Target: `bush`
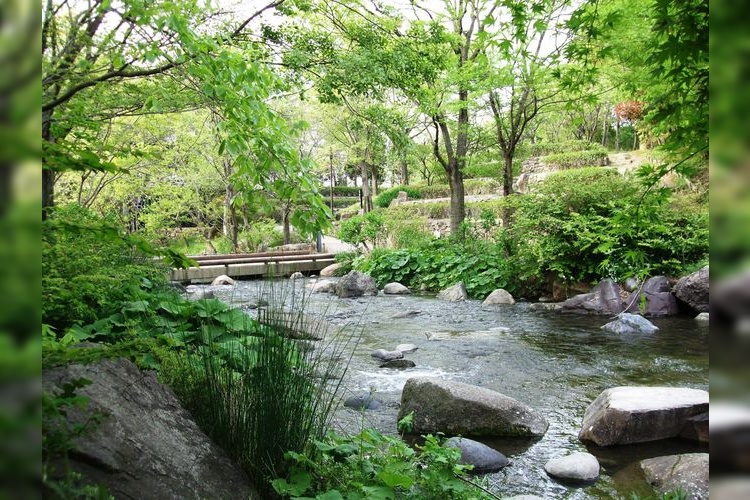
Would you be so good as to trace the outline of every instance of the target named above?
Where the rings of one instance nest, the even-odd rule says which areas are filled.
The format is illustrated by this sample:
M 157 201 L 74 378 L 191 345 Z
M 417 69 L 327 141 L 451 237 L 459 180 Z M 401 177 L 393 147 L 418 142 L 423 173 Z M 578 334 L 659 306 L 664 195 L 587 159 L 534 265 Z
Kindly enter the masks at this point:
M 282 497 L 329 498 L 378 498 L 447 499 L 476 499 L 493 498 L 474 483 L 467 473 L 471 466 L 459 465 L 461 454 L 459 449 L 443 446 L 441 437 L 425 436 L 424 443 L 415 450 L 398 438 L 383 435 L 372 429 L 364 429 L 358 436 L 346 437 L 330 434 L 324 439 L 315 442 L 315 448 L 311 454 L 288 453 L 287 456 L 292 465 L 291 473 L 286 477 L 273 481 L 274 488 Z
M 89 210 L 76 204 L 58 207 L 52 212 L 43 229 L 42 246 L 42 321 L 61 332 L 75 324 L 86 324 L 114 313 L 137 292 L 144 283 L 159 284 L 166 282 L 166 271 L 158 268 L 151 259 L 139 252 L 117 229 L 113 217 L 101 218 Z
M 368 248 L 368 242 L 374 246 L 376 246 L 384 240 L 385 234 L 385 223 L 382 211 L 375 210 L 361 215 L 357 215 L 346 220 L 342 221 L 338 233 L 338 238 L 345 242 L 357 245 L 361 244 Z
M 666 192 L 651 192 L 644 197 L 643 187 L 633 180 L 606 169 L 591 168 L 557 173 L 547 178 L 536 193 L 511 197 L 507 202 L 515 210 L 513 226 L 501 234 L 513 257 L 513 262 L 523 276 L 544 276 L 551 271 L 567 281 L 597 281 L 603 278 L 623 279 L 631 276 L 663 274 L 676 277 L 706 259 L 708 254 L 708 211 L 706 205 L 690 210 L 675 210 L 671 206 Z
M 357 186 L 334 186 L 333 191 L 334 197 L 358 197 L 361 188 Z M 328 198 L 330 198 L 331 189 L 330 186 L 325 186 L 320 189 L 321 194 Z
M 391 281 L 397 281 L 408 287 L 436 292 L 454 284 L 459 281 L 463 281 L 471 297 L 482 299 L 497 288 L 504 288 L 512 293 L 518 289 L 501 247 L 493 243 L 480 241 L 456 242 L 449 240 L 434 240 L 420 248 L 404 248 L 396 250 L 376 249 L 370 255 L 355 262 L 355 268 L 372 276 L 380 287 Z
M 594 166 L 606 166 L 609 162 L 609 158 L 605 149 L 600 146 L 596 149 L 552 154 L 540 158 L 544 163 L 550 166 L 555 166 L 561 169 L 569 169 Z
M 409 186 L 396 186 L 383 191 L 375 198 L 374 202 L 375 206 L 382 208 L 387 208 L 393 200 L 397 197 L 399 192 L 403 191 L 407 193 L 409 199 L 421 199 L 421 191 L 417 188 Z
M 574 140 L 562 142 L 541 142 L 533 144 L 524 144 L 522 152 L 524 156 L 531 157 L 539 157 L 554 154 L 581 151 L 595 149 L 600 146 L 598 144 L 582 140 Z

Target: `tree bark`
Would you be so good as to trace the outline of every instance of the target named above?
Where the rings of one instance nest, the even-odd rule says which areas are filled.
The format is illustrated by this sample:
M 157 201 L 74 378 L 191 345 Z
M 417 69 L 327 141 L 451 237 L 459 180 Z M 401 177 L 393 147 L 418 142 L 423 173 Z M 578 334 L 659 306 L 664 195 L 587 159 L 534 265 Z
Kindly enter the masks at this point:
M 465 218 L 465 196 L 462 170 L 459 168 L 453 168 L 449 178 L 450 180 L 451 199 L 450 210 L 450 232 L 451 236 L 461 239 L 464 237 L 462 224 Z
M 409 185 L 409 179 L 408 166 L 406 158 L 401 158 L 400 163 L 400 179 L 402 185 Z
M 283 227 L 283 244 L 287 245 L 291 243 L 291 236 L 290 223 L 289 219 L 290 211 L 288 207 L 284 205 L 283 210 L 283 221 L 282 219 Z

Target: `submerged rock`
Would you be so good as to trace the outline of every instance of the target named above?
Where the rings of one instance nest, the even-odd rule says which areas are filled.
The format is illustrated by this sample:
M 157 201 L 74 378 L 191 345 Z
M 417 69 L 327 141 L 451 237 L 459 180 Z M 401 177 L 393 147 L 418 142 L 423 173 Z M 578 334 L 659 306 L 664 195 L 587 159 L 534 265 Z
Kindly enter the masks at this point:
M 495 472 L 508 465 L 509 461 L 503 454 L 492 448 L 480 442 L 465 438 L 459 437 L 451 437 L 443 444 L 447 447 L 459 448 L 461 452 L 461 459 L 459 463 L 473 465 L 472 473 L 486 473 Z
M 660 329 L 654 325 L 647 319 L 637 314 L 622 313 L 619 314 L 617 319 L 602 326 L 602 329 L 613 333 L 622 334 L 638 333 L 647 334 L 654 333 Z
M 707 312 L 703 312 L 696 315 L 694 319 L 697 321 L 703 321 L 708 322 L 709 320 L 709 313 Z
M 670 438 L 678 436 L 689 418 L 707 411 L 709 399 L 707 391 L 687 388 L 659 387 L 636 387 L 626 386 L 611 388 L 603 391 L 586 410 L 579 436 L 581 440 L 592 441 L 600 446 L 637 443 Z
M 123 359 L 106 359 L 86 365 L 74 365 L 44 370 L 44 390 L 52 394 L 60 392 L 64 384 L 76 379 L 89 379 L 92 383 L 76 392 L 89 399 L 88 408 L 69 408 L 66 417 L 69 425 L 82 425 L 97 413 L 106 415 L 101 422 L 75 439 L 76 453 L 69 456 L 70 468 L 83 474 L 87 481 L 104 485 L 115 498 L 260 498 L 244 472 L 225 455 L 200 429 L 169 388 L 158 382 L 154 373 L 142 372 L 130 361 Z M 61 472 L 60 464 L 53 464 L 53 471 Z
M 358 410 L 361 410 L 365 409 L 372 410 L 378 409 L 381 405 L 379 401 L 375 400 L 371 393 L 367 393 L 349 397 L 345 400 L 344 405 L 346 407 Z
M 336 283 L 335 290 L 336 295 L 341 298 L 346 298 L 357 297 L 365 295 L 378 295 L 378 289 L 374 279 L 368 275 L 357 271 L 351 271 L 343 277 Z
M 395 295 L 411 294 L 410 289 L 400 283 L 396 282 L 392 282 L 385 285 L 383 292 L 385 294 L 397 294 Z
M 380 368 L 405 369 L 414 367 L 417 365 L 413 361 L 405 359 L 393 359 L 386 362 L 380 365 Z
M 305 277 L 305 276 L 302 272 L 296 271 L 298 272 L 294 272 L 290 277 L 291 280 L 304 279 Z
M 417 310 L 409 310 L 397 313 L 392 316 L 393 319 L 397 319 L 415 316 L 421 314 L 422 314 L 422 312 Z
M 436 297 L 441 300 L 457 302 L 459 301 L 463 301 L 469 298 L 468 293 L 463 282 L 459 282 L 441 291 Z
M 544 467 L 545 471 L 551 476 L 560 479 L 571 481 L 591 482 L 596 480 L 599 476 L 600 466 L 596 457 L 589 453 L 585 452 L 575 452 L 565 456 L 552 459 L 547 462 Z
M 547 431 L 548 423 L 541 415 L 526 405 L 512 398 L 489 389 L 458 382 L 429 377 L 415 377 L 407 380 L 402 393 L 401 406 L 398 418 L 399 420 L 413 411 L 413 433 L 422 434 L 442 432 L 449 435 L 460 435 L 468 437 L 519 436 L 541 436 Z
M 647 480 L 661 495 L 671 491 L 681 490 L 685 494 L 687 499 L 701 500 L 709 498 L 709 453 L 690 453 L 685 454 L 657 457 L 640 461 L 641 468 Z
M 415 351 L 419 348 L 416 345 L 412 344 L 401 344 L 397 345 L 395 350 L 400 351 L 403 353 L 406 353 Z

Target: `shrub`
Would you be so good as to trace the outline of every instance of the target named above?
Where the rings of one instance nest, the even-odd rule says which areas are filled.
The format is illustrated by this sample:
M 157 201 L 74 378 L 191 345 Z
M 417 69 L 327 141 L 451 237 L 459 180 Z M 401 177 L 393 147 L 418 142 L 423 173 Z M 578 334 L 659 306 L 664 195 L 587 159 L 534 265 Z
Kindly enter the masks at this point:
M 114 313 L 137 292 L 143 283 L 160 284 L 166 281 L 166 273 L 155 265 L 153 261 L 133 246 L 117 229 L 113 217 L 101 218 L 79 205 L 69 205 L 55 208 L 43 229 L 42 244 L 42 321 L 61 332 L 74 324 L 85 324 Z
M 338 235 L 341 240 L 355 245 L 361 244 L 368 248 L 368 242 L 375 246 L 382 242 L 385 236 L 385 223 L 382 211 L 375 210 L 361 215 L 357 215 L 341 222 Z
M 515 210 L 513 225 L 501 235 L 513 257 L 513 262 L 521 274 L 543 276 L 551 271 L 568 281 L 595 281 L 607 277 L 622 279 L 630 276 L 662 274 L 676 276 L 705 260 L 708 254 L 708 211 L 706 206 L 690 211 L 672 209 L 666 192 L 650 192 L 644 196 L 643 188 L 634 181 L 609 170 L 592 168 L 558 173 L 549 177 L 534 194 L 511 197 L 507 202 Z
M 609 163 L 607 151 L 600 146 L 596 149 L 552 154 L 542 157 L 542 161 L 549 166 L 555 166 L 561 169 L 568 169 L 593 166 L 603 166 Z
M 598 144 L 582 140 L 571 140 L 573 141 L 555 142 L 542 142 L 531 144 L 526 144 L 522 147 L 524 156 L 533 157 L 539 157 L 554 154 L 581 151 L 593 149 L 597 149 Z
M 407 193 L 409 199 L 421 199 L 421 191 L 417 188 L 409 186 L 396 186 L 383 191 L 375 198 L 374 202 L 375 206 L 382 208 L 387 208 L 393 200 L 397 197 L 399 192 L 403 191 Z
M 334 197 L 358 197 L 361 188 L 357 186 L 334 186 L 333 191 Z M 329 199 L 330 197 L 331 190 L 330 186 L 325 186 L 320 189 L 321 194 Z

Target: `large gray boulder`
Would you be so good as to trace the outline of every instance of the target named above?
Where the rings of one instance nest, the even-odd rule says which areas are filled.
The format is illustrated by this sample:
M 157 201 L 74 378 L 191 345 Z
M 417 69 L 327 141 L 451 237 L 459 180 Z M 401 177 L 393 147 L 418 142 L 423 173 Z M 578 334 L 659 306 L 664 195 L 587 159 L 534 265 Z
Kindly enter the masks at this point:
M 463 301 L 469 298 L 468 293 L 463 282 L 459 282 L 441 291 L 436 297 L 441 300 L 457 302 L 459 301 Z
M 602 329 L 613 333 L 622 334 L 629 334 L 633 333 L 638 334 L 652 334 L 660 329 L 645 318 L 637 314 L 621 313 L 615 320 L 606 324 L 601 327 Z
M 496 289 L 488 295 L 485 299 L 482 304 L 483 307 L 489 306 L 504 305 L 508 305 L 515 304 L 515 300 L 510 293 L 503 289 Z
M 560 479 L 569 481 L 588 482 L 594 481 L 599 477 L 600 466 L 597 458 L 588 452 L 574 452 L 566 456 L 554 458 L 548 461 L 544 467 L 546 472 L 551 476 Z
M 709 266 L 705 267 L 694 273 L 679 279 L 672 290 L 676 298 L 690 307 L 697 312 L 709 312 Z
M 658 457 L 640 461 L 640 465 L 648 482 L 662 495 L 670 491 L 680 490 L 685 494 L 687 499 L 694 500 L 709 499 L 709 453 L 690 453 L 685 454 Z
M 93 382 L 76 393 L 89 399 L 88 408 L 70 408 L 67 413 L 68 425 L 81 425 L 98 412 L 107 415 L 100 424 L 74 439 L 76 451 L 69 456 L 70 467 L 92 483 L 105 485 L 115 498 L 171 499 L 182 498 L 260 498 L 244 472 L 216 445 L 203 433 L 169 388 L 158 382 L 154 373 L 142 372 L 130 361 L 123 359 L 107 359 L 84 365 L 73 365 L 45 370 L 42 381 L 45 391 L 53 394 L 60 393 L 64 384 L 76 379 L 84 378 Z M 59 462 L 52 470 L 61 473 Z
M 459 437 L 452 437 L 445 441 L 445 447 L 458 448 L 461 452 L 461 458 L 459 463 L 473 466 L 472 473 L 486 473 L 495 472 L 508 465 L 509 461 L 502 453 L 480 442 L 465 438 Z
M 378 294 L 378 288 L 376 283 L 373 278 L 366 274 L 356 271 L 351 271 L 344 276 L 336 283 L 335 290 L 336 295 L 341 298 L 346 298 L 357 297 L 365 295 L 371 295 L 373 296 Z
M 564 313 L 596 315 L 614 315 L 618 314 L 624 310 L 626 303 L 623 297 L 623 291 L 616 283 L 609 279 L 605 279 L 595 286 L 591 292 L 577 295 L 566 300 L 560 305 L 560 311 Z
M 673 286 L 667 277 L 663 276 L 656 276 L 648 279 L 640 290 L 636 289 L 630 296 L 628 300 L 629 308 L 627 312 L 640 313 L 644 316 L 651 317 L 658 317 L 675 315 L 679 313 L 679 306 L 677 300 L 671 291 Z
M 678 436 L 689 418 L 707 411 L 709 400 L 708 391 L 686 388 L 660 387 L 636 387 L 627 386 L 611 388 L 603 391 L 585 411 L 581 430 L 578 437 L 582 440 L 591 441 L 600 446 L 637 443 L 665 439 Z
M 448 435 L 461 435 L 467 437 L 538 436 L 542 436 L 547 430 L 548 422 L 538 413 L 526 405 L 512 398 L 492 390 L 459 382 L 429 377 L 415 377 L 407 380 L 402 393 L 401 405 L 398 418 L 399 420 L 413 412 L 413 433 L 422 434 L 442 432 Z

